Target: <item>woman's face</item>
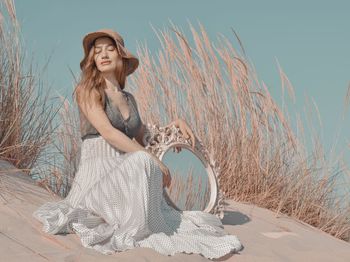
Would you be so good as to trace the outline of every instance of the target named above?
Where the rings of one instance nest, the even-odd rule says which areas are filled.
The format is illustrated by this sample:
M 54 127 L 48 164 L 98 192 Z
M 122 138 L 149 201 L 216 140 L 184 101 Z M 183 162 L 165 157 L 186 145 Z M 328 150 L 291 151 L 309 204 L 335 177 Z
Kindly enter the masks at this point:
M 94 47 L 94 59 L 96 66 L 100 72 L 106 73 L 107 72 L 115 72 L 117 68 L 118 69 L 122 69 L 122 59 L 118 52 L 113 40 L 108 37 L 100 37 L 96 39 L 93 49 Z

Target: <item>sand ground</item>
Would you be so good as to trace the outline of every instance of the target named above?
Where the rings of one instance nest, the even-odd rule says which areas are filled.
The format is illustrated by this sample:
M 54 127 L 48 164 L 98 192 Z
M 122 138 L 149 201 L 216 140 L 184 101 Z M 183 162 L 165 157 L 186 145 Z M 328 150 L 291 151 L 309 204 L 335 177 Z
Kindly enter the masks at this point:
M 103 255 L 91 249 L 84 248 L 75 234 L 61 235 L 50 235 L 41 231 L 42 225 L 31 215 L 34 210 L 42 204 L 49 201 L 59 201 L 59 197 L 51 195 L 44 189 L 36 185 L 32 179 L 19 172 L 10 172 L 11 167 L 4 162 L 0 162 L 0 189 L 0 261 L 131 261 L 211 261 L 198 254 L 189 254 L 181 253 L 174 256 L 164 256 L 151 249 L 145 248 L 138 248 L 110 255 Z M 282 215 L 278 216 L 272 211 L 249 204 L 239 203 L 232 200 L 227 200 L 225 216 L 222 221 L 227 232 L 238 236 L 244 247 L 242 251 L 222 259 L 222 261 L 287 261 L 350 261 L 350 244 L 325 233 L 313 227 Z

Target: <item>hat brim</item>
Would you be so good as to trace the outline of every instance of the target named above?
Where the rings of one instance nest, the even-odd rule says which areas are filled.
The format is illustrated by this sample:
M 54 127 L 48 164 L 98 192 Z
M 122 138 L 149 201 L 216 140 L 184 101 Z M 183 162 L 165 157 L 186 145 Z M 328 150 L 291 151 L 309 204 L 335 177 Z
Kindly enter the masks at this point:
M 134 72 L 137 68 L 139 64 L 139 59 L 131 53 L 128 49 L 123 46 L 123 43 L 120 42 L 110 34 L 106 32 L 93 32 L 86 35 L 85 36 L 83 40 L 84 56 L 84 57 L 80 63 L 80 68 L 82 69 L 86 61 L 89 51 L 92 46 L 94 41 L 98 38 L 103 36 L 107 36 L 114 40 L 115 43 L 118 47 L 121 52 L 121 56 L 126 60 L 127 67 L 126 72 L 127 76 Z

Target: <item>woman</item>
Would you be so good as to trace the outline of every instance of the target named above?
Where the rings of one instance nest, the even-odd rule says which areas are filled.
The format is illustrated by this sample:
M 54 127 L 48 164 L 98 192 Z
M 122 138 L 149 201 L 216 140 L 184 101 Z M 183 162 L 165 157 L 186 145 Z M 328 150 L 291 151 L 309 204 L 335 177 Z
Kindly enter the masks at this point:
M 151 248 L 165 255 L 173 255 L 180 252 L 200 254 L 210 259 L 217 258 L 241 249 L 241 244 L 237 237 L 226 233 L 220 220 L 215 215 L 200 211 L 178 211 L 169 206 L 163 197 L 164 186 L 170 187 L 171 179 L 169 170 L 160 160 L 145 149 L 144 133 L 145 127 L 140 118 L 135 98 L 131 93 L 124 90 L 126 77 L 135 71 L 139 63 L 138 59 L 125 48 L 123 38 L 117 33 L 108 28 L 87 34 L 83 40 L 85 57 L 81 62 L 82 78 L 75 91 L 79 110 L 82 141 L 80 162 L 71 188 L 66 198 L 60 201 L 45 203 L 33 213 L 34 217 L 43 223 L 43 230 L 49 234 L 76 233 L 80 238 L 83 246 L 107 254 L 139 247 Z M 194 135 L 184 120 L 176 120 L 170 124 L 178 126 L 185 137 L 190 138 L 194 147 Z

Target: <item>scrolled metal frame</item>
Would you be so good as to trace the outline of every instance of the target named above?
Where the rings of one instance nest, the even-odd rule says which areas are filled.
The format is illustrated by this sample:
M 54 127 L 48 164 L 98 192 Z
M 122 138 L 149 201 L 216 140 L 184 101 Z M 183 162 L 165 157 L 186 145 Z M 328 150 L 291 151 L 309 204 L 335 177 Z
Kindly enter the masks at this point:
M 185 139 L 179 129 L 175 125 L 161 126 L 155 124 L 147 123 L 143 141 L 145 148 L 161 160 L 166 152 L 172 147 L 177 146 L 185 148 L 189 150 L 199 158 L 206 168 L 210 185 L 210 198 L 209 203 L 203 211 L 213 214 L 222 219 L 224 215 L 224 207 L 225 195 L 220 189 L 220 167 L 217 166 L 215 161 L 212 156 L 199 138 L 195 136 L 195 147 L 193 150 L 190 139 Z M 164 187 L 163 194 L 168 204 L 178 210 L 181 210 L 172 202 Z

